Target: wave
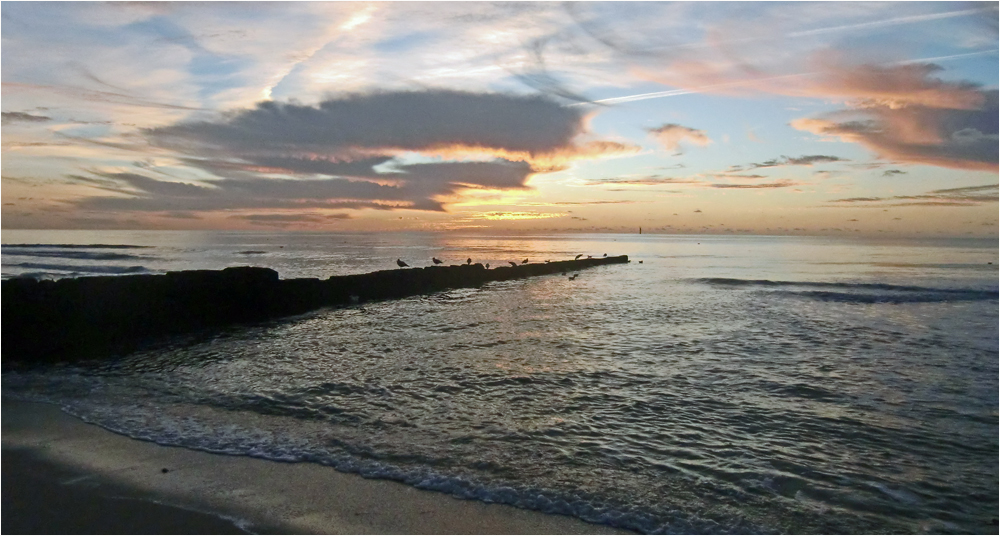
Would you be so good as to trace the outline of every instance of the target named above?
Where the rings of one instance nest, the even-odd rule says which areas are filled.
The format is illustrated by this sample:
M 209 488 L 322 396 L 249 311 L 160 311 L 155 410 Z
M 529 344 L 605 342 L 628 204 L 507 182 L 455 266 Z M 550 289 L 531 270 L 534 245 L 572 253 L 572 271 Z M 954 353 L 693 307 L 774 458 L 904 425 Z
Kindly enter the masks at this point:
M 738 287 L 762 287 L 776 289 L 774 293 L 788 296 L 809 298 L 821 301 L 849 303 L 929 303 L 942 302 L 994 300 L 998 299 L 998 290 L 991 290 L 960 288 L 939 288 L 878 283 L 821 282 L 756 280 L 722 278 L 702 278 L 693 281 L 710 285 Z M 783 287 L 802 288 L 836 289 L 837 290 L 782 290 Z
M 145 267 L 137 265 L 133 266 L 84 265 L 40 264 L 42 263 L 14 263 L 6 266 L 37 270 L 42 270 L 42 272 L 35 272 L 20 274 L 23 277 L 34 277 L 53 272 L 87 273 L 106 274 L 122 274 L 143 273 L 151 271 Z
M 75 251 L 37 251 L 31 250 L 23 251 L 12 248 L 6 248 L 2 251 L 6 255 L 14 255 L 27 257 L 60 258 L 88 260 L 128 260 L 149 259 L 152 257 L 121 253 L 105 252 Z
M 312 463 L 332 467 L 340 472 L 357 474 L 366 478 L 396 481 L 420 489 L 444 493 L 460 499 L 502 504 L 549 514 L 570 516 L 592 523 L 649 534 L 678 533 L 698 534 L 741 533 L 745 534 L 773 532 L 770 527 L 759 526 L 737 514 L 720 517 L 702 516 L 700 512 L 664 511 L 617 503 L 589 493 L 553 489 L 503 480 L 486 480 L 442 467 L 430 467 L 425 464 L 400 465 L 366 448 L 358 448 L 345 442 L 333 441 L 319 448 L 301 442 L 285 441 L 279 436 L 233 425 L 222 430 L 193 419 L 176 420 L 157 418 L 140 411 L 128 416 L 121 415 L 118 410 L 97 405 L 78 405 L 61 403 L 42 395 L 12 394 L 13 398 L 32 402 L 55 403 L 67 414 L 120 435 L 161 445 L 232 456 L 244 456 L 286 463 Z
M 2 244 L 1 248 L 48 248 L 71 249 L 140 249 L 151 248 L 154 246 L 146 246 L 123 244 L 44 244 L 36 243 L 34 244 Z

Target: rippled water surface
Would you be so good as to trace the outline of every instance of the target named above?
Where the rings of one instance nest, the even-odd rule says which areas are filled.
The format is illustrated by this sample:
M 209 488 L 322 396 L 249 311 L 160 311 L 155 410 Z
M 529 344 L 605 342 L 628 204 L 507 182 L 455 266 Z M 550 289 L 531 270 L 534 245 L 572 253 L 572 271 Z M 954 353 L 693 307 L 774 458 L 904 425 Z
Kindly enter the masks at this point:
M 58 277 L 103 273 L 122 267 L 151 272 L 248 264 L 274 267 L 285 277 L 317 277 L 390 268 L 397 257 L 422 267 L 434 256 L 452 263 L 562 260 L 576 255 L 629 254 L 632 263 L 583 270 L 575 280 L 555 275 L 312 313 L 291 319 L 173 340 L 111 364 L 3 374 L 4 394 L 55 401 L 82 418 L 133 437 L 219 452 L 327 465 L 479 500 L 503 502 L 648 532 L 995 533 L 998 501 L 998 319 L 996 242 L 851 242 L 817 238 L 636 236 L 456 237 L 433 235 L 319 235 L 192 233 L 120 233 L 17 236 L 4 232 L 3 273 Z M 91 247 L 123 244 L 152 247 L 134 249 Z

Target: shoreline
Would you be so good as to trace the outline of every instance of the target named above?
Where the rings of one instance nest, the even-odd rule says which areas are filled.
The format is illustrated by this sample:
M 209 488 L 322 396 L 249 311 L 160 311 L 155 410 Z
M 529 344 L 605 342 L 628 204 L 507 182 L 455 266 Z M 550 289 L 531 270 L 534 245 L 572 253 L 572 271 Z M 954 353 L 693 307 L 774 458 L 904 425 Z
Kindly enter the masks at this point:
M 125 437 L 67 415 L 54 405 L 2 398 L 3 495 L 3 533 L 221 533 L 426 534 L 626 534 L 630 532 L 569 517 L 520 509 L 513 506 L 462 500 L 440 493 L 416 489 L 394 481 L 368 479 L 316 464 L 278 462 L 243 456 L 230 456 L 161 445 Z

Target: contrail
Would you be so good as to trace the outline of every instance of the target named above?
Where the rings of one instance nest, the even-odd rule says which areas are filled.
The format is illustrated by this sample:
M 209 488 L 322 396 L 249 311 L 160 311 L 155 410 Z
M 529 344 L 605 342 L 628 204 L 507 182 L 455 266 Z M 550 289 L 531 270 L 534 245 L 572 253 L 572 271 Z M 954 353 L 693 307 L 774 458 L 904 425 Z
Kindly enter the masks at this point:
M 870 22 L 824 28 L 788 33 L 787 37 L 798 37 L 842 31 L 912 23 L 929 21 L 975 14 L 987 10 L 980 8 L 930 14 L 909 16 Z
M 717 89 L 750 85 L 758 82 L 797 77 L 809 76 L 820 74 L 819 72 L 809 72 L 771 77 L 745 80 L 686 89 L 680 89 L 601 99 L 588 102 L 575 103 L 566 106 L 579 106 L 589 104 L 617 104 L 643 100 L 692 94 L 708 92 Z M 882 65 L 890 66 L 930 62 L 937 62 L 998 53 L 997 49 L 992 49 L 953 55 L 924 58 L 887 63 Z
M 715 89 L 752 84 L 758 82 L 794 77 L 807 76 L 816 73 L 800 73 L 794 74 L 748 80 L 744 80 L 726 83 L 703 86 L 695 88 L 671 90 L 659 92 L 648 93 L 602 99 L 586 102 L 570 104 L 566 106 L 577 106 L 595 103 L 604 104 L 615 104 L 643 100 L 699 93 L 707 92 Z

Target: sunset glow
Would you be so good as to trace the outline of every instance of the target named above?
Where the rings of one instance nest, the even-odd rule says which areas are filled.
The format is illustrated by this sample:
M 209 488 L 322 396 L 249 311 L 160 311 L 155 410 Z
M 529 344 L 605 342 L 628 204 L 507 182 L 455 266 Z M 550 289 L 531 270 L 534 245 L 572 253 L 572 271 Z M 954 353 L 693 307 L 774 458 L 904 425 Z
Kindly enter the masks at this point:
M 270 229 L 330 231 L 634 232 L 675 233 L 997 236 L 998 183 L 998 43 L 996 2 L 828 2 L 394 3 L 88 3 L 3 2 L 2 227 L 9 229 Z

